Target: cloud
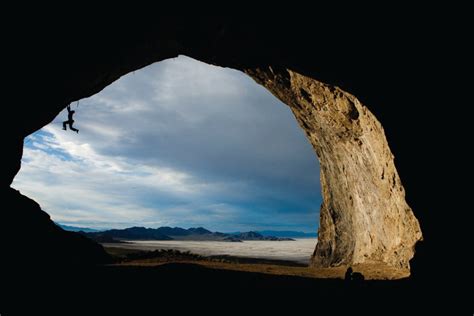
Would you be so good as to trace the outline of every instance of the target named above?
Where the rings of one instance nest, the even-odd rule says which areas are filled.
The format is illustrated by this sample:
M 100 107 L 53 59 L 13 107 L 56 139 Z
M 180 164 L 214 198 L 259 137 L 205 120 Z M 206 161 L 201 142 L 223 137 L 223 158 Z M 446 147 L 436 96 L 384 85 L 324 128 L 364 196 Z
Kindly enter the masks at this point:
M 124 227 L 133 224 L 149 226 L 171 225 L 188 226 L 203 226 L 220 230 L 239 230 L 280 227 L 314 230 L 320 203 L 319 170 L 316 156 L 288 108 L 241 72 L 200 63 L 185 56 L 152 65 L 123 77 L 93 97 L 81 100 L 75 115 L 75 126 L 80 129 L 79 134 L 63 131 L 61 123 L 67 115 L 63 112 L 49 125 L 29 137 L 25 147 L 22 168 L 13 185 L 37 200 L 54 219 L 65 223 L 99 227 Z

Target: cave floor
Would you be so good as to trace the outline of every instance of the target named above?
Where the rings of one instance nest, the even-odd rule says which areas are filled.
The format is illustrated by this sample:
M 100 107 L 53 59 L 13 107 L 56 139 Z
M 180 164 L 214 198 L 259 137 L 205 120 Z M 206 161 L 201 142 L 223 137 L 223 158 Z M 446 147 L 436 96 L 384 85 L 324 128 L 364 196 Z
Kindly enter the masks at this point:
M 180 264 L 196 264 L 209 269 L 235 271 L 261 273 L 275 275 L 297 276 L 300 277 L 322 279 L 343 279 L 347 268 L 346 266 L 333 267 L 329 268 L 320 268 L 300 267 L 271 264 L 265 264 L 253 263 L 249 264 L 235 263 L 201 260 L 197 261 L 189 260 L 159 260 L 145 259 L 115 264 L 115 266 L 133 266 L 150 267 L 159 266 L 165 264 L 175 263 Z M 409 271 L 404 269 L 400 269 L 378 264 L 361 264 L 352 266 L 354 272 L 358 272 L 363 274 L 366 280 L 393 280 L 405 278 L 409 276 Z
M 252 258 L 244 258 L 228 256 L 224 256 L 215 258 L 205 257 L 195 258 L 186 255 L 178 257 L 173 256 L 145 258 L 141 259 L 127 259 L 112 265 L 119 267 L 149 267 L 160 266 L 166 264 L 195 264 L 213 270 L 218 270 L 248 272 L 260 273 L 274 275 L 291 276 L 320 279 L 343 279 L 348 266 L 342 266 L 326 268 L 320 268 L 308 267 L 301 264 L 293 264 L 290 262 L 275 260 L 267 260 Z M 409 277 L 410 273 L 408 269 L 401 269 L 379 263 L 373 263 L 369 264 L 360 264 L 352 266 L 354 272 L 358 272 L 363 274 L 366 280 L 392 280 L 401 279 Z M 114 247 L 105 247 L 106 251 L 110 254 L 119 258 L 130 253 L 132 250 Z

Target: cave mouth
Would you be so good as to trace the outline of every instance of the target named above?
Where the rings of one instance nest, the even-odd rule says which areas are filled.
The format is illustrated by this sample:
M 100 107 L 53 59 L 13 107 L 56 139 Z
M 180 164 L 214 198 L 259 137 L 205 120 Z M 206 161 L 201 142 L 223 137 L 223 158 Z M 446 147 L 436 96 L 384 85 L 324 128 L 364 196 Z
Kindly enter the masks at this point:
M 294 70 L 284 67 L 284 61 L 274 66 L 266 64 L 240 64 L 232 60 L 220 59 L 205 52 L 197 51 L 195 55 L 191 51 L 186 54 L 208 63 L 237 69 L 244 72 L 290 107 L 298 123 L 305 133 L 319 159 L 321 187 L 323 200 L 320 212 L 320 225 L 318 233 L 318 243 L 312 258 L 312 266 L 317 267 L 329 267 L 370 263 L 380 263 L 391 267 L 408 269 L 410 260 L 414 254 L 414 245 L 423 238 L 419 224 L 405 198 L 405 192 L 394 163 L 394 159 L 386 139 L 383 128 L 373 114 L 355 96 L 335 86 L 327 84 Z M 72 101 L 93 95 L 123 75 L 153 62 L 160 61 L 178 55 L 181 51 L 171 43 L 169 49 L 164 48 L 151 51 L 149 45 L 139 47 L 126 59 L 118 59 L 91 70 L 90 76 L 80 77 L 64 84 L 65 90 L 54 109 L 49 107 L 47 113 L 29 121 L 34 122 L 20 130 L 25 136 L 48 123 Z M 18 168 L 9 169 L 7 177 L 11 180 L 19 168 L 19 161 L 12 155 L 12 164 Z
M 67 110 L 62 111 L 49 125 L 25 139 L 22 168 L 14 180 L 13 186 L 40 203 L 57 223 L 91 229 L 111 229 L 141 226 L 156 228 L 161 226 L 200 227 L 219 232 L 276 231 L 290 231 L 301 232 L 316 237 L 321 199 L 318 161 L 302 130 L 298 127 L 289 108 L 241 72 L 208 65 L 186 57 L 180 57 L 154 64 L 123 77 L 92 97 L 71 104 L 78 133 L 62 129 L 62 123 L 67 117 Z M 306 252 L 308 264 L 316 243 L 303 242 L 298 256 Z

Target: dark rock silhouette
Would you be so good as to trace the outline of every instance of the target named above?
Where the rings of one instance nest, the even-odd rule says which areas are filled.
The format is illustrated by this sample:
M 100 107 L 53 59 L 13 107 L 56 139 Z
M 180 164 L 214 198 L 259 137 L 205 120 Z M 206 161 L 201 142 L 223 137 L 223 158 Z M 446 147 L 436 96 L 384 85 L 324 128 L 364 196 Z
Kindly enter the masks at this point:
M 354 272 L 353 274 L 352 272 L 352 280 L 355 282 L 361 282 L 365 280 L 365 279 L 362 273 L 358 272 Z
M 354 282 L 359 283 L 365 280 L 365 279 L 362 273 L 358 272 L 353 272 L 353 271 L 352 267 L 348 267 L 345 273 L 345 275 L 344 280 L 347 282 Z
M 79 231 L 78 233 L 84 236 L 93 240 L 98 243 L 125 243 L 125 242 L 118 238 L 115 238 L 108 235 L 100 235 L 92 237 L 92 238 L 86 234 L 88 233 L 82 232 L 84 231 Z
M 102 246 L 87 238 L 78 233 L 66 231 L 55 224 L 50 218 L 48 214 L 44 212 L 36 202 L 13 189 L 8 189 L 2 197 L 2 201 L 11 210 L 16 210 L 8 213 L 7 221 L 5 221 L 5 212 L 1 212 L 3 225 L 2 232 L 6 238 L 2 238 L 6 249 L 9 249 L 8 253 L 12 263 L 18 264 L 51 265 L 92 265 L 112 262 L 111 258 L 104 250 Z

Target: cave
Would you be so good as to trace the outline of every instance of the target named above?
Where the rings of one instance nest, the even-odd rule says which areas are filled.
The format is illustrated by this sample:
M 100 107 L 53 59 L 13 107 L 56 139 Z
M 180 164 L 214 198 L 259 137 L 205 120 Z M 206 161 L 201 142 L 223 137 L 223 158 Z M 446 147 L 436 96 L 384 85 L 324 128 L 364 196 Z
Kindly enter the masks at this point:
M 379 262 L 396 267 L 409 267 L 412 259 L 412 276 L 423 276 L 419 269 L 425 261 L 414 267 L 415 245 L 431 233 L 431 227 L 424 225 L 428 203 L 424 195 L 417 195 L 422 182 L 413 169 L 417 168 L 422 158 L 413 156 L 422 151 L 417 140 L 420 119 L 409 111 L 416 99 L 407 100 L 409 94 L 400 93 L 401 81 L 409 91 L 417 83 L 405 77 L 413 63 L 403 52 L 409 33 L 403 41 L 390 28 L 383 39 L 364 26 L 345 30 L 345 36 L 341 38 L 323 26 L 310 22 L 272 24 L 260 19 L 240 20 L 219 18 L 184 18 L 170 17 L 151 22 L 142 22 L 126 27 L 119 24 L 112 28 L 93 20 L 81 27 L 65 23 L 69 36 L 64 38 L 54 25 L 43 25 L 26 33 L 12 56 L 12 81 L 15 87 L 11 92 L 22 96 L 18 105 L 7 107 L 7 116 L 16 122 L 5 132 L 4 171 L 1 179 L 2 193 L 11 210 L 3 213 L 3 222 L 22 221 L 37 237 L 52 245 L 42 256 L 47 260 L 49 254 L 57 262 L 108 262 L 97 246 L 56 228 L 37 204 L 9 187 L 20 168 L 24 138 L 47 124 L 71 102 L 93 95 L 125 74 L 153 63 L 180 55 L 185 55 L 209 64 L 231 68 L 244 72 L 290 107 L 320 160 L 323 195 L 318 243 L 312 259 L 312 266 L 325 267 L 372 262 Z M 80 250 L 75 255 L 71 249 L 77 246 Z

